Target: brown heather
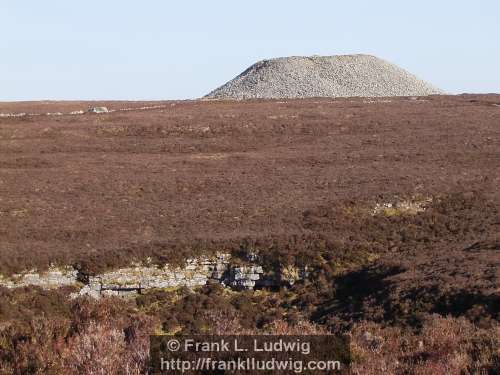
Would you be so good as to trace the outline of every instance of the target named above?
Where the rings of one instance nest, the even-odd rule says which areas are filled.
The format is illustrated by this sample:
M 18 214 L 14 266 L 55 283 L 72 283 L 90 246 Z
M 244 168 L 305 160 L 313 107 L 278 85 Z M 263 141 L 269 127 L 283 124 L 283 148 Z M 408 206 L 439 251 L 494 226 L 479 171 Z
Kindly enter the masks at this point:
M 69 300 L 73 287 L 47 291 L 32 287 L 13 289 L 0 288 L 0 374 L 137 374 L 147 372 L 149 333 L 341 334 L 350 336 L 354 360 L 351 368 L 355 374 L 500 374 L 499 332 L 500 308 L 500 170 L 499 95 L 451 97 L 391 98 L 391 102 L 364 99 L 225 102 L 163 102 L 164 109 L 76 115 L 8 117 L 0 118 L 0 274 L 6 276 L 28 269 L 46 270 L 50 265 L 72 265 L 91 274 L 150 258 L 158 264 L 184 262 L 186 258 L 223 250 L 243 259 L 257 252 L 267 273 L 283 265 L 308 266 L 309 278 L 286 288 L 235 292 L 216 284 L 195 289 L 150 290 L 133 299 Z M 118 109 L 123 103 L 0 103 L 0 112 L 66 112 L 99 105 Z M 418 206 L 386 205 L 395 202 L 425 202 L 425 210 Z

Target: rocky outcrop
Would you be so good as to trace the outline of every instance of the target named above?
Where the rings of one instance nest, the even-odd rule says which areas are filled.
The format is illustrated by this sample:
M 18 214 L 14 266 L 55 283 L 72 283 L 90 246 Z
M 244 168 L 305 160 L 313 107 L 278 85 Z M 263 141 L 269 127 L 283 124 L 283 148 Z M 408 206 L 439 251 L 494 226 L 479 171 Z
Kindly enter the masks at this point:
M 256 283 L 261 277 L 264 272 L 262 266 L 256 265 L 250 265 L 248 266 L 237 266 L 229 268 L 229 276 L 227 280 L 227 284 L 234 289 L 238 290 L 251 289 L 255 287 Z
M 29 286 L 38 286 L 45 289 L 50 289 L 64 286 L 73 285 L 77 282 L 78 271 L 71 267 L 60 268 L 52 267 L 44 273 L 39 273 L 34 270 L 28 271 L 24 273 L 17 274 L 10 278 L 5 278 L 0 275 L 0 286 L 11 288 Z
M 213 257 L 207 258 L 188 259 L 184 266 L 173 267 L 167 264 L 162 267 L 151 264 L 136 264 L 129 267 L 106 272 L 98 275 L 91 275 L 83 273 L 71 267 L 59 268 L 54 267 L 43 273 L 38 273 L 34 270 L 8 278 L 0 278 L 0 286 L 11 288 L 30 286 L 37 286 L 46 289 L 72 285 L 77 286 L 82 286 L 79 292 L 72 294 L 72 297 L 87 296 L 98 298 L 105 295 L 127 296 L 137 294 L 149 289 L 159 289 L 185 287 L 192 288 L 205 285 L 210 282 L 216 282 L 236 290 L 245 290 L 263 287 L 277 287 L 285 285 L 291 286 L 298 280 L 305 278 L 307 274 L 305 269 L 287 266 L 276 270 L 270 270 L 266 273 L 259 263 L 259 257 L 254 254 L 243 261 L 232 261 L 230 254 L 220 253 Z
M 79 278 L 85 285 L 80 291 L 79 295 L 90 295 L 95 297 L 101 295 L 126 295 L 138 293 L 144 290 L 161 288 L 192 287 L 205 285 L 211 280 L 222 282 L 228 270 L 230 256 L 227 254 L 218 254 L 215 258 L 193 259 L 188 259 L 184 267 L 172 267 L 168 265 L 161 267 L 153 265 L 147 266 L 139 265 L 108 272 L 95 276 L 90 276 L 79 273 Z

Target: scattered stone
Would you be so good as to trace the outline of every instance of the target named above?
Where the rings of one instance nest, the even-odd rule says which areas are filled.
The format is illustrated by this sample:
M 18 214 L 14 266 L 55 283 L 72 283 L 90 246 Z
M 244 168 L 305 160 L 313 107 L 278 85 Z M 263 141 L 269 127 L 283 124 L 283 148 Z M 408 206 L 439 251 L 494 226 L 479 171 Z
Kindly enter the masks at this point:
M 372 215 L 396 216 L 399 215 L 414 215 L 425 211 L 431 202 L 432 204 L 432 198 L 415 199 L 381 203 L 376 204 L 372 211 Z
M 366 104 L 371 104 L 386 103 L 390 103 L 393 101 L 391 100 L 364 100 L 363 103 Z
M 29 115 L 26 113 L 0 113 L 0 117 L 23 117 Z
M 89 108 L 87 112 L 92 113 L 100 114 L 101 113 L 108 113 L 110 112 L 107 107 L 91 107 L 93 108 Z

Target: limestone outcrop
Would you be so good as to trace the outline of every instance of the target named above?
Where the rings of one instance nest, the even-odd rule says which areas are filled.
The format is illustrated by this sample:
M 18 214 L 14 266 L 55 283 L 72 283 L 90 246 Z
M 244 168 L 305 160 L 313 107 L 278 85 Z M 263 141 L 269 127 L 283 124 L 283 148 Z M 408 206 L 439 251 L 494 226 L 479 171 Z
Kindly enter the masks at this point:
M 129 267 L 109 271 L 96 275 L 89 275 L 71 267 L 58 268 L 54 266 L 45 272 L 39 273 L 33 270 L 7 278 L 0 276 L 0 286 L 11 288 L 30 286 L 36 286 L 46 289 L 51 289 L 66 286 L 81 286 L 79 292 L 72 294 L 72 297 L 89 296 L 96 298 L 107 295 L 125 296 L 137 294 L 150 289 L 160 289 L 184 287 L 192 288 L 205 285 L 210 282 L 216 282 L 235 290 L 246 290 L 264 287 L 292 286 L 296 281 L 307 278 L 307 270 L 291 266 L 284 266 L 277 270 L 264 270 L 258 256 L 253 254 L 243 261 L 231 259 L 231 255 L 226 253 L 220 253 L 213 257 L 190 259 L 186 260 L 185 265 L 174 267 L 168 264 L 161 266 L 150 264 L 136 264 Z

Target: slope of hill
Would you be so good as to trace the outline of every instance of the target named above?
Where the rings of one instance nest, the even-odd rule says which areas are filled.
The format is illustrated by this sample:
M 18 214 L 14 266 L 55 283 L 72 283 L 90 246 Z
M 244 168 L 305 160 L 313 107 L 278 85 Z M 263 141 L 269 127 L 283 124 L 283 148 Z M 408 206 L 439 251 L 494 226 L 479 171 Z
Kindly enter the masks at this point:
M 500 95 L 465 95 L 418 98 L 320 99 L 247 101 L 182 101 L 154 103 L 92 102 L 0 103 L 0 112 L 26 115 L 0 117 L 0 374 L 148 373 L 149 334 L 349 334 L 353 354 L 352 374 L 500 374 L 500 291 L 500 127 Z M 206 262 L 204 258 L 219 252 L 230 254 L 233 263 L 225 269 Z M 220 280 L 225 277 L 256 282 L 242 291 Z M 98 106 L 108 106 L 110 113 L 88 113 L 83 110 Z M 62 287 L 43 289 L 39 282 L 41 277 Z M 212 276 L 199 280 L 197 264 L 195 260 Z M 163 284 L 165 274 L 179 281 L 177 285 Z M 196 285 L 179 284 L 189 278 L 198 280 Z

